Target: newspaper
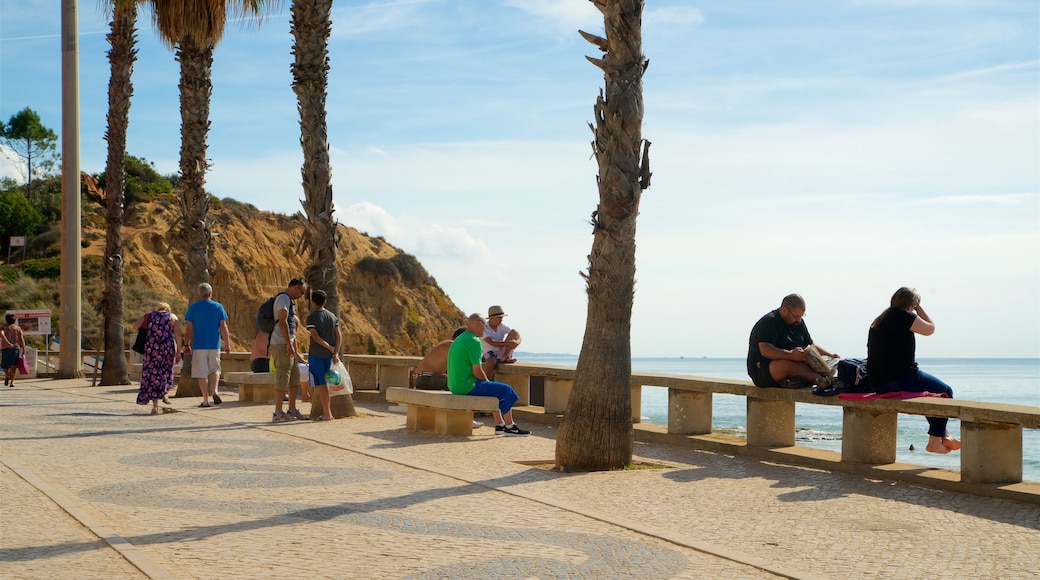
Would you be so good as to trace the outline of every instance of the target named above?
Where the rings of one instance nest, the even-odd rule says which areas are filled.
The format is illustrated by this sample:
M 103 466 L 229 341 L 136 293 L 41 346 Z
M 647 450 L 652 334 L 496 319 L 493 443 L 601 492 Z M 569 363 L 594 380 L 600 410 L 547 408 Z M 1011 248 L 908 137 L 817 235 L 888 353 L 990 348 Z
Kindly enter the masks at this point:
M 805 349 L 807 356 L 805 362 L 816 372 L 827 375 L 831 374 L 841 358 L 836 356 L 823 356 L 813 344 Z

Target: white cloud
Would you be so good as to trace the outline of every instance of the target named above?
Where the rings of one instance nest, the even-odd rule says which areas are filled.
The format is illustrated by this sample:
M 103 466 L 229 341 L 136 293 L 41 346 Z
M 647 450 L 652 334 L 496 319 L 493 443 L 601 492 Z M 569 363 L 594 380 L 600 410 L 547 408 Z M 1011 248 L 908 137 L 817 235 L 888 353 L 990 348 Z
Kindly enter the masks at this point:
M 1031 203 L 1035 206 L 1040 198 L 1040 193 L 1018 193 L 983 195 L 965 195 L 943 196 L 918 200 L 913 203 L 917 205 L 956 205 L 965 206 L 988 205 L 1021 206 Z
M 669 6 L 663 7 L 645 8 L 643 17 L 644 30 L 648 27 L 680 26 L 699 25 L 704 22 L 704 16 L 700 9 L 688 6 Z
M 332 17 L 334 25 L 332 29 L 332 37 L 359 37 L 409 28 L 421 23 L 421 12 L 424 7 L 439 3 L 439 0 L 376 0 L 358 6 L 352 5 L 348 7 L 334 9 Z
M 525 12 L 558 28 L 574 31 L 578 29 L 588 30 L 597 28 L 602 29 L 603 18 L 600 12 L 587 0 L 506 0 L 504 4 Z

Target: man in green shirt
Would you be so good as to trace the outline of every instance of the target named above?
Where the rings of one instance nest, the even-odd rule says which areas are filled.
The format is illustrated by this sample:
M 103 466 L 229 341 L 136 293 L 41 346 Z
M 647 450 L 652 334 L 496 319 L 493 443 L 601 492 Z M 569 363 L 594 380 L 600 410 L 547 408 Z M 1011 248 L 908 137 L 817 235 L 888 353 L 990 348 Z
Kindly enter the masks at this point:
M 448 387 L 452 394 L 496 397 L 499 401 L 499 409 L 492 412 L 496 425 L 496 434 L 511 436 L 521 436 L 531 434 L 528 430 L 521 429 L 512 419 L 511 408 L 520 399 L 513 388 L 506 384 L 487 380 L 486 364 L 494 365 L 495 360 L 487 361 L 482 360 L 482 350 L 480 338 L 484 332 L 486 322 L 481 315 L 474 313 L 467 319 L 466 330 L 453 341 L 449 350 L 447 364 Z

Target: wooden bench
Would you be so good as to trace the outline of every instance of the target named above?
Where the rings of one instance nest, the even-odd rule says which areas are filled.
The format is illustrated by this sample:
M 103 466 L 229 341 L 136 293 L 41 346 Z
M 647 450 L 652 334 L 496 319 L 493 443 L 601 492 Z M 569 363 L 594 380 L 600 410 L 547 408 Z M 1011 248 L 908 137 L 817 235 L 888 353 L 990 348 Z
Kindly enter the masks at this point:
M 222 374 L 222 380 L 230 386 L 237 386 L 239 402 L 275 403 L 277 393 L 275 389 L 276 381 L 276 375 L 272 373 L 228 372 Z
M 385 393 L 387 402 L 405 404 L 407 409 L 407 428 L 414 430 L 432 430 L 439 435 L 472 435 L 474 411 L 493 411 L 498 410 L 499 403 L 497 398 L 485 396 L 457 395 L 444 391 L 432 391 L 412 389 L 404 387 L 389 387 Z

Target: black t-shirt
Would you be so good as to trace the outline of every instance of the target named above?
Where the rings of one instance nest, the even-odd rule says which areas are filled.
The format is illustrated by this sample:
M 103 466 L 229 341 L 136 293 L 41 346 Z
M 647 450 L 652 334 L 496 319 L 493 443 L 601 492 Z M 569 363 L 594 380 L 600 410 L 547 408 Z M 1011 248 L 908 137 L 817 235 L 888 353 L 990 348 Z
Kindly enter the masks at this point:
M 759 346 L 759 342 L 765 342 L 782 349 L 788 350 L 800 347 L 806 347 L 812 344 L 812 339 L 806 325 L 801 321 L 794 325 L 789 325 L 785 322 L 777 309 L 766 314 L 756 323 L 750 334 L 747 364 L 749 374 L 753 376 L 756 374 L 755 369 L 768 364 L 768 359 L 762 355 Z
M 867 368 L 869 380 L 875 392 L 897 379 L 917 371 L 918 367 L 915 361 L 915 334 L 909 329 L 918 315 L 904 309 L 890 308 L 879 324 L 869 330 L 867 346 Z

